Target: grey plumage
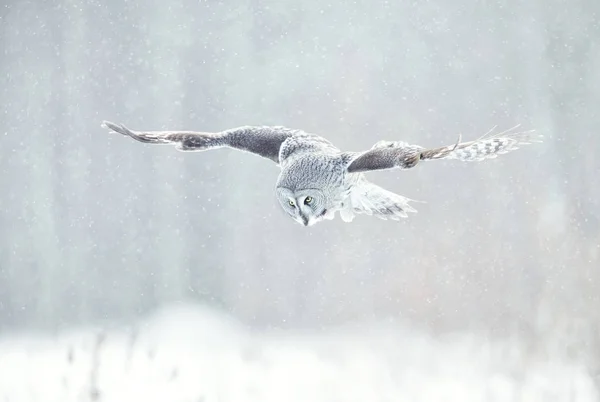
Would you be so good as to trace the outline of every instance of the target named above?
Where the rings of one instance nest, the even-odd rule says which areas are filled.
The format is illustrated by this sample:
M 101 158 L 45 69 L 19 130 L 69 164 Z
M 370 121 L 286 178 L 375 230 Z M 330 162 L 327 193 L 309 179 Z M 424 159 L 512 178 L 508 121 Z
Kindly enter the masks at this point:
M 422 161 L 440 159 L 454 159 L 462 161 L 482 161 L 517 149 L 522 145 L 540 141 L 540 137 L 531 131 L 521 132 L 515 131 L 516 127 L 498 134 L 488 133 L 477 140 L 463 143 L 460 137 L 454 145 L 430 149 L 402 142 L 380 141 L 367 151 L 359 152 L 343 152 L 323 137 L 302 131 L 279 126 L 245 126 L 214 133 L 187 131 L 133 131 L 122 125 L 104 121 L 103 127 L 145 143 L 160 144 L 174 144 L 180 151 L 199 151 L 227 147 L 252 153 L 274 161 L 280 166 L 281 171 L 276 183 L 276 195 L 284 211 L 299 223 L 309 226 L 325 219 L 333 219 L 338 210 L 343 221 L 351 222 L 357 213 L 371 215 L 384 219 L 396 220 L 407 217 L 407 212 L 417 212 L 409 203 L 410 199 L 390 192 L 368 181 L 362 172 L 394 168 L 403 169 L 412 168 Z

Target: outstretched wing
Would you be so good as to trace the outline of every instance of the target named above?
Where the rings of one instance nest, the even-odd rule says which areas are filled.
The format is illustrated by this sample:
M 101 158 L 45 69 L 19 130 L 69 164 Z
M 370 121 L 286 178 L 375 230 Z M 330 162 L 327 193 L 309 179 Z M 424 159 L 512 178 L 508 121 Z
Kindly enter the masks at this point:
M 245 126 L 215 133 L 188 131 L 133 131 L 122 125 L 104 121 L 102 126 L 116 132 L 130 137 L 141 142 L 155 144 L 174 144 L 179 151 L 201 151 L 224 147 L 232 148 L 256 154 L 279 163 L 279 152 L 282 142 L 300 131 L 278 126 Z
M 433 149 L 429 149 L 416 145 L 411 145 L 404 142 L 395 142 L 381 141 L 374 145 L 372 149 L 355 155 L 346 170 L 351 173 L 395 168 L 406 169 L 414 167 L 420 161 L 438 159 L 455 159 L 463 161 L 480 161 L 486 159 L 490 159 L 517 149 L 522 145 L 539 142 L 542 136 L 534 135 L 534 130 L 522 132 L 514 131 L 518 126 L 497 134 L 492 134 L 493 130 L 476 140 L 462 143 L 460 137 L 454 145 Z

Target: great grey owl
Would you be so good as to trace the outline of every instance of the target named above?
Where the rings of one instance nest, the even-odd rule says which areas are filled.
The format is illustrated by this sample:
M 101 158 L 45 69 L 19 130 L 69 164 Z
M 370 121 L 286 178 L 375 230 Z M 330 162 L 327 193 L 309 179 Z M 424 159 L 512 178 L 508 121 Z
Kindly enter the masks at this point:
M 454 145 L 431 149 L 402 142 L 379 141 L 369 150 L 358 152 L 343 152 L 323 137 L 300 130 L 277 126 L 245 126 L 214 133 L 187 131 L 133 131 L 122 125 L 104 121 L 102 126 L 141 142 L 155 144 L 174 144 L 179 151 L 199 151 L 227 147 L 252 153 L 270 159 L 279 165 L 281 170 L 276 185 L 276 195 L 284 211 L 297 222 L 307 227 L 325 219 L 333 219 L 336 211 L 340 211 L 341 218 L 347 222 L 351 222 L 356 214 L 372 215 L 380 218 L 397 220 L 407 216 L 407 212 L 417 212 L 409 203 L 413 200 L 390 192 L 368 181 L 362 172 L 396 168 L 408 170 L 422 161 L 441 159 L 456 159 L 462 161 L 479 161 L 515 150 L 521 145 L 537 142 L 539 137 L 532 135 L 533 131 L 517 132 L 514 128 L 498 134 L 490 132 L 474 141 L 462 142 L 460 136 Z

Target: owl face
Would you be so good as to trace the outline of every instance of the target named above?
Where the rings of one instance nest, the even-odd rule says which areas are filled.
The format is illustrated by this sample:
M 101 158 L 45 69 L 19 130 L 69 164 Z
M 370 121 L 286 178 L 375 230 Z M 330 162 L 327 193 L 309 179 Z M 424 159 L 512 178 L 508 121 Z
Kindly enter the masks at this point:
M 327 210 L 327 199 L 323 192 L 317 189 L 305 189 L 293 191 L 287 188 L 279 187 L 277 190 L 278 199 L 284 211 L 296 221 L 305 226 L 310 226 L 324 219 L 331 219 L 332 212 Z

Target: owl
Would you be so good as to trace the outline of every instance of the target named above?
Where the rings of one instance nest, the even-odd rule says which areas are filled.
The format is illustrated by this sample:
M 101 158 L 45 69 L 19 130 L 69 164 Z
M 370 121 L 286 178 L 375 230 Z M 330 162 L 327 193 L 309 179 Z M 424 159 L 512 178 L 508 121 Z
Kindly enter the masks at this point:
M 152 144 L 173 144 L 179 151 L 202 151 L 225 147 L 252 153 L 271 160 L 279 166 L 280 171 L 275 188 L 277 199 L 286 214 L 301 225 L 310 226 L 322 221 L 333 219 L 338 210 L 343 221 L 351 222 L 357 214 L 371 215 L 383 219 L 399 220 L 417 211 L 410 204 L 413 200 L 391 192 L 367 180 L 363 172 L 390 169 L 409 169 L 424 161 L 443 159 L 454 159 L 462 161 L 480 161 L 493 158 L 517 149 L 522 145 L 540 141 L 540 136 L 534 135 L 533 131 L 519 132 L 515 128 L 493 135 L 493 130 L 476 140 L 468 142 L 461 142 L 461 135 L 453 145 L 430 149 L 398 141 L 380 141 L 364 152 L 343 152 L 324 137 L 297 129 L 278 126 L 245 126 L 218 132 L 174 131 L 133 131 L 122 125 L 104 121 L 102 126 L 122 135 L 128 136 L 140 142 Z

